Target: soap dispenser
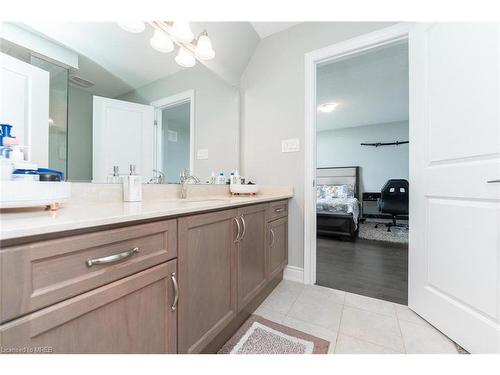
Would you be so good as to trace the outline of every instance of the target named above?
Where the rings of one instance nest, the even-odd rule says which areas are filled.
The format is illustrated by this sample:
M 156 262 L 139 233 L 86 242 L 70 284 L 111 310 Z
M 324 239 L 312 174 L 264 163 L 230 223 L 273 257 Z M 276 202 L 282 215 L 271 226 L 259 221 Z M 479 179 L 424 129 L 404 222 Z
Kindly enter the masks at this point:
M 136 176 L 135 165 L 131 164 L 130 167 L 130 174 L 123 177 L 123 200 L 126 202 L 137 202 L 142 201 L 142 191 L 141 176 L 137 175 Z

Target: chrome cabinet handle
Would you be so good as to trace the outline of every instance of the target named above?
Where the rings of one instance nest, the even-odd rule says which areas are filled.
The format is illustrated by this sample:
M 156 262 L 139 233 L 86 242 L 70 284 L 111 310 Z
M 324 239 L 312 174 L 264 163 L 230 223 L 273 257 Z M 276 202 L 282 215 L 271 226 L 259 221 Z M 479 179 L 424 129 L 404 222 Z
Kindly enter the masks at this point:
M 275 234 L 273 229 L 270 229 L 271 237 L 271 242 L 270 247 L 273 247 L 275 242 Z
M 242 222 L 243 226 L 243 231 L 240 239 L 241 241 L 244 237 L 246 233 L 246 223 L 243 216 L 244 215 L 240 216 L 240 218 Z
M 276 213 L 283 212 L 285 209 L 282 207 L 278 208 L 276 208 L 275 211 Z
M 176 278 L 176 274 L 174 271 L 171 275 L 171 279 L 173 284 L 174 290 L 174 300 L 172 305 L 171 308 L 172 311 L 175 311 L 177 307 L 179 296 L 179 291 L 178 284 Z
M 175 311 L 177 307 L 179 296 L 179 291 L 178 284 L 176 278 L 176 274 L 174 271 L 171 275 L 171 279 L 173 284 L 174 290 L 174 300 L 172 305 L 171 308 L 172 311 Z
M 500 179 L 495 179 L 497 180 L 490 180 L 486 182 L 488 183 L 500 183 Z
M 136 247 L 132 249 L 131 250 L 116 254 L 100 258 L 86 260 L 86 264 L 88 267 L 92 267 L 94 265 L 103 264 L 107 264 L 117 262 L 130 257 L 135 254 L 139 252 L 139 249 L 140 248 Z
M 232 219 L 236 222 L 238 233 L 237 231 L 237 235 L 234 241 L 234 243 L 235 243 L 239 242 L 240 238 L 241 230 L 241 226 L 239 221 L 238 218 L 234 218 Z

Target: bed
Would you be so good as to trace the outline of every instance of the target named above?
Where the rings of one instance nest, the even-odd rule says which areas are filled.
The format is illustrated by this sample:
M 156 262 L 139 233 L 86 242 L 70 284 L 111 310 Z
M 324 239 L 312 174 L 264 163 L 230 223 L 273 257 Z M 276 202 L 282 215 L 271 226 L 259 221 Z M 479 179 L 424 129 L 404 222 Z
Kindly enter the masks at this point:
M 359 226 L 360 205 L 359 198 L 359 180 L 358 173 L 359 167 L 340 167 L 318 168 L 316 177 L 317 197 L 316 201 L 317 211 L 317 235 L 334 236 L 353 240 L 357 237 Z

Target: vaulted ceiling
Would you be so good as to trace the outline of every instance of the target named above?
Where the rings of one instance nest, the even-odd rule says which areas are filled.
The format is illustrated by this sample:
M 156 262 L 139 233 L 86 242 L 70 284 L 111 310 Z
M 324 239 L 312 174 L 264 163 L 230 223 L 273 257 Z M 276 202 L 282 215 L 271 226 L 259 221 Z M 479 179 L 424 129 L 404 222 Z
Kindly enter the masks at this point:
M 175 52 L 165 54 L 152 49 L 149 42 L 154 30 L 148 26 L 145 32 L 136 34 L 125 31 L 113 22 L 31 22 L 21 26 L 78 53 L 80 57 L 80 69 L 71 73 L 93 82 L 96 86 L 89 90 L 106 96 L 115 97 L 187 68 L 182 68 L 174 62 Z M 196 35 L 206 28 L 208 32 L 216 54 L 214 59 L 203 63 L 204 65 L 231 85 L 236 86 L 254 51 L 261 39 L 297 24 L 288 22 L 191 22 L 191 28 Z

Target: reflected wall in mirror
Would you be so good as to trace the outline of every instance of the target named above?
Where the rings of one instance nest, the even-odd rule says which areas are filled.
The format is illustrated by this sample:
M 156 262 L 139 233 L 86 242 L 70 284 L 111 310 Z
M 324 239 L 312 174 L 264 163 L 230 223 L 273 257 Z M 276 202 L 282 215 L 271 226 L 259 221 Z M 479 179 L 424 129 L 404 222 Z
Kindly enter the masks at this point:
M 175 63 L 175 53 L 162 53 L 151 47 L 150 41 L 154 31 L 149 25 L 142 34 L 129 33 L 112 22 L 93 23 L 9 24 L 39 41 L 37 46 L 23 46 L 4 39 L 7 34 L 2 34 L 2 45 L 9 43 L 18 49 L 1 50 L 6 53 L 28 56 L 24 61 L 50 72 L 50 113 L 54 125 L 50 126 L 49 167 L 65 171 L 69 181 L 108 183 L 120 182 L 119 175 L 129 174 L 129 166 L 133 164 L 145 183 L 178 183 L 180 172 L 186 168 L 202 181 L 206 181 L 212 172 L 218 173 L 222 170 L 227 174 L 239 167 L 239 89 L 228 82 L 213 66 L 222 66 L 216 55 L 213 64 L 204 65 L 198 61 L 194 67 L 186 68 Z M 76 56 L 76 60 L 58 61 L 35 50 L 47 43 L 54 43 L 62 50 L 61 56 Z M 206 29 L 210 35 L 210 25 L 191 24 L 195 36 Z M 211 38 L 216 51 L 217 39 Z

